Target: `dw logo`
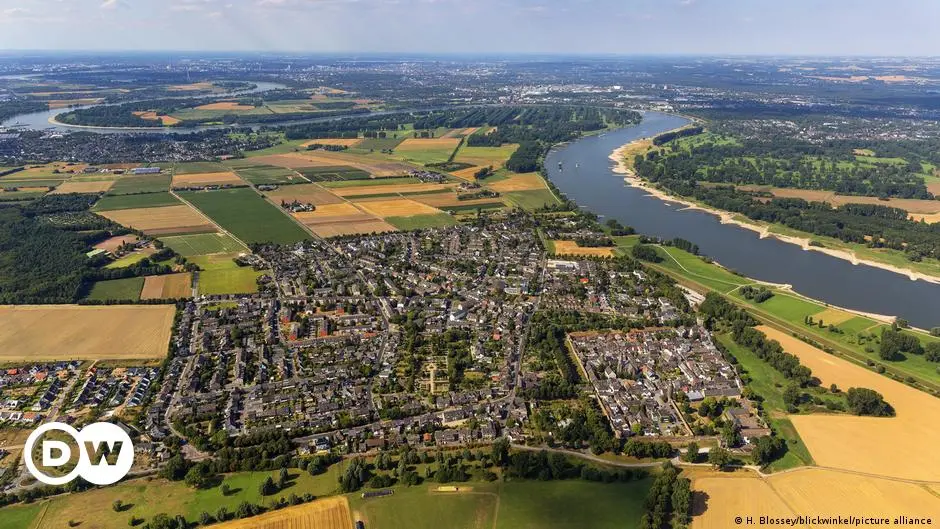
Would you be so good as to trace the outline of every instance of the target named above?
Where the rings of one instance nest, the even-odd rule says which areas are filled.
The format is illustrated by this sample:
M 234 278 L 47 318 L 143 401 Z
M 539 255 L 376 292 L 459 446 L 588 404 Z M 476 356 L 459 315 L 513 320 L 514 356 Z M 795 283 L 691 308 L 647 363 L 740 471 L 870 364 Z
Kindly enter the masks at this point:
M 124 477 L 132 468 L 134 457 L 134 451 L 131 439 L 126 432 L 114 424 L 102 422 L 90 424 L 79 431 L 64 423 L 52 422 L 44 424 L 31 433 L 24 446 L 24 458 L 27 469 L 40 482 L 47 485 L 65 485 L 80 476 L 94 485 L 107 485 L 115 483 Z M 63 432 L 71 437 L 78 446 L 78 460 L 76 466 L 66 474 L 61 476 L 51 476 L 41 472 L 33 459 L 35 445 L 42 435 L 52 431 Z M 64 441 L 55 439 L 43 439 L 40 445 L 41 465 L 46 468 L 65 467 L 72 459 L 72 446 Z M 114 464 L 109 463 L 108 458 L 117 453 Z

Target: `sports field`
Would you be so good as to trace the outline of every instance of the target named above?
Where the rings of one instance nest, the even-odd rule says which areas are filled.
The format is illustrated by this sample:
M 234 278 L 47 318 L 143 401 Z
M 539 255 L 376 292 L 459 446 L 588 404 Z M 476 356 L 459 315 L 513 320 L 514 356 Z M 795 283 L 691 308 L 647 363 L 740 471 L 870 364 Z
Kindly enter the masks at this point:
M 268 202 L 252 189 L 246 188 L 237 188 L 214 191 L 183 192 L 179 195 L 190 202 L 228 231 L 245 243 L 268 242 L 287 244 L 309 239 L 309 235 L 277 207 Z
M 93 211 L 111 211 L 124 209 L 147 208 L 181 205 L 178 199 L 167 192 L 155 192 L 153 193 L 130 194 L 120 195 L 107 195 L 101 198 L 93 207 Z
M 192 288 L 191 290 L 192 276 L 190 273 L 173 274 L 147 277 L 140 292 L 140 299 L 144 300 L 157 299 L 173 299 L 188 298 L 192 296 Z
M 185 204 L 173 206 L 154 207 L 125 209 L 101 212 L 100 214 L 122 225 L 134 228 L 149 234 L 159 235 L 164 234 L 199 233 L 216 232 L 215 228 L 207 219 Z
M 351 515 L 347 499 L 341 495 L 317 500 L 311 503 L 283 509 L 247 519 L 228 522 L 218 525 L 219 529 L 349 529 L 352 525 Z
M 180 255 L 187 257 L 199 255 L 222 253 L 238 253 L 249 251 L 229 235 L 222 233 L 210 233 L 208 234 L 201 234 L 161 237 L 160 241 Z
M 175 309 L 170 305 L 137 306 L 133 305 L 101 306 L 48 305 L 38 306 L 25 305 L 21 306 L 0 306 L 0 361 L 91 359 L 144 359 L 161 358 L 166 355 Z
M 882 418 L 849 416 L 795 415 L 790 418 L 818 464 L 822 466 L 908 479 L 935 480 L 940 474 L 940 458 L 919 456 L 933 453 L 940 438 L 936 425 L 940 424 L 940 399 L 895 381 L 813 347 L 785 333 L 764 326 L 758 328 L 770 338 L 779 341 L 786 351 L 796 355 L 821 381 L 824 387 L 834 383 L 844 391 L 852 387 L 865 387 L 880 392 L 896 412 L 896 417 Z

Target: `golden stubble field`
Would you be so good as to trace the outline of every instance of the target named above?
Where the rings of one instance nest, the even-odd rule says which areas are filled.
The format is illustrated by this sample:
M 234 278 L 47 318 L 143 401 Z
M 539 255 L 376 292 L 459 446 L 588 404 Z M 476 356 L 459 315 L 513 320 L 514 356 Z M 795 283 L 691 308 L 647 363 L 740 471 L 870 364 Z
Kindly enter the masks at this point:
M 242 185 L 246 183 L 233 172 L 215 172 L 213 173 L 203 173 L 177 174 L 173 176 L 172 183 L 172 187 L 196 187 L 210 185 Z
M 114 180 L 103 180 L 101 181 L 67 181 L 56 187 L 52 194 L 85 193 L 99 193 L 107 191 L 114 185 Z
M 553 240 L 554 250 L 554 255 L 566 256 L 564 255 L 581 256 L 610 257 L 614 257 L 614 248 L 610 247 L 580 247 L 575 240 Z
M 394 150 L 405 152 L 412 151 L 456 149 L 460 142 L 460 138 L 446 137 L 440 138 L 410 138 L 402 141 Z
M 216 231 L 213 224 L 207 219 L 187 205 L 129 209 L 99 212 L 99 214 L 119 224 L 137 229 L 149 234 L 192 233 L 212 232 Z
M 247 519 L 228 522 L 214 526 L 220 529 L 347 529 L 353 527 L 353 522 L 347 499 L 341 496 L 320 499 L 307 504 L 282 509 Z
M 506 192 L 532 190 L 545 189 L 546 187 L 545 183 L 541 176 L 537 173 L 523 173 L 521 174 L 511 174 L 507 179 L 498 181 L 491 183 L 485 183 L 486 187 L 499 192 Z
M 47 305 L 36 306 L 25 305 L 21 306 L 0 306 L 0 362 L 84 359 L 151 359 L 165 357 L 167 351 L 175 309 L 172 305 L 137 306 L 133 305 L 109 306 Z
M 431 206 L 412 200 L 404 199 L 374 200 L 366 201 L 357 203 L 357 207 L 369 213 L 382 218 L 393 217 L 407 217 L 421 215 L 430 215 L 442 213 L 442 211 Z
M 824 388 L 834 383 L 844 392 L 851 387 L 866 387 L 879 392 L 896 409 L 896 417 L 884 418 L 816 414 L 790 416 L 791 420 L 819 466 L 835 468 L 906 479 L 940 482 L 940 457 L 936 457 L 936 450 L 940 443 L 940 399 L 917 390 L 817 349 L 787 334 L 762 325 L 759 329 L 770 338 L 779 341 L 785 350 L 799 357 L 801 362 L 812 370 L 814 376 L 820 379 Z
M 742 471 L 731 473 L 696 469 L 690 472 L 696 494 L 691 529 L 725 529 L 736 526 L 735 517 L 752 517 L 756 522 L 760 516 L 793 517 L 801 515 L 894 517 L 901 515 L 936 518 L 940 505 L 940 498 L 931 493 L 930 486 L 818 468 L 804 468 L 763 478 L 751 472 Z M 819 526 L 793 525 L 806 528 Z
M 331 192 L 340 197 L 352 197 L 364 195 L 402 193 L 421 193 L 435 191 L 444 191 L 452 189 L 457 186 L 450 184 L 421 183 L 414 183 L 410 184 L 393 184 L 361 185 L 345 187 L 339 187 L 331 188 Z

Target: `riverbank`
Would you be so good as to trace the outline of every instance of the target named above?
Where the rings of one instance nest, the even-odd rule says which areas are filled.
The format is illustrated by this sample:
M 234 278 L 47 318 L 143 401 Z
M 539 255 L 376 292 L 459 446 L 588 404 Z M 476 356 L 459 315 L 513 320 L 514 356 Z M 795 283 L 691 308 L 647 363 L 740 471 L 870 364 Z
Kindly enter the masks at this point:
M 669 203 L 676 203 L 685 205 L 687 209 L 699 210 L 717 216 L 722 224 L 731 224 L 757 233 L 760 238 L 772 237 L 783 242 L 799 246 L 806 251 L 816 251 L 857 265 L 862 264 L 906 276 L 912 280 L 921 280 L 940 285 L 940 277 L 934 276 L 906 268 L 865 258 L 860 258 L 852 251 L 815 246 L 811 244 L 812 238 L 791 236 L 771 232 L 769 226 L 741 220 L 733 213 L 704 205 L 685 198 L 676 196 L 654 186 L 637 176 L 629 165 L 626 157 L 645 149 L 652 144 L 650 138 L 645 138 L 628 143 L 614 150 L 609 157 L 615 164 L 613 172 L 623 175 L 625 184 L 644 190 L 648 195 Z

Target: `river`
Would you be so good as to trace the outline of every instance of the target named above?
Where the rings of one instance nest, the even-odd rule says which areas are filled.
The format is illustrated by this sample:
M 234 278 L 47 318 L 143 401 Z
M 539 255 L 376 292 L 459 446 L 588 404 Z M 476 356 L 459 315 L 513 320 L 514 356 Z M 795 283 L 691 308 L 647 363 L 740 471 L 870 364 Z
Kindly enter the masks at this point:
M 906 276 L 866 265 L 854 265 L 850 262 L 771 238 L 761 239 L 756 232 L 730 224 L 721 224 L 716 216 L 702 211 L 684 210 L 684 205 L 666 202 L 648 195 L 645 190 L 626 185 L 621 174 L 615 173 L 609 156 L 613 150 L 634 140 L 653 136 L 689 123 L 684 117 L 647 111 L 641 124 L 586 138 L 555 148 L 548 154 L 545 163 L 551 181 L 572 200 L 585 209 L 635 228 L 640 233 L 667 239 L 681 237 L 699 245 L 701 252 L 725 266 L 755 279 L 790 285 L 801 294 L 837 306 L 865 312 L 903 317 L 917 327 L 926 328 L 940 325 L 940 285 L 923 281 L 913 281 Z

